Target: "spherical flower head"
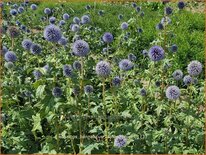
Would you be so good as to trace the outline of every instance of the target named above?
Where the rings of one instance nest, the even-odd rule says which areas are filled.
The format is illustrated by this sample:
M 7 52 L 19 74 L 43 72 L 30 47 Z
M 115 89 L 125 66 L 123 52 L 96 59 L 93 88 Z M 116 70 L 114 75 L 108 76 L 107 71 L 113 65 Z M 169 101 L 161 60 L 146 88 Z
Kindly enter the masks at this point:
M 195 60 L 193 61 L 191 61 L 188 66 L 187 69 L 188 73 L 192 76 L 197 76 L 202 72 L 202 68 L 203 68 L 201 63 L 199 61 Z
M 183 81 L 185 85 L 189 85 L 192 84 L 193 80 L 191 76 L 190 75 L 186 75 L 185 77 L 184 75 Z
M 104 55 L 107 51 L 107 48 L 103 48 L 102 52 Z
M 61 30 L 56 26 L 54 25 L 51 25 L 47 26 L 44 30 L 44 38 L 49 41 L 52 42 L 58 42 L 59 40 L 60 38 L 61 40 L 62 35 Z
M 36 80 L 40 79 L 42 75 L 42 74 L 39 70 L 35 70 L 34 72 L 33 70 L 33 74 Z
M 162 47 L 158 46 L 154 46 L 152 47 L 151 47 L 148 53 L 149 58 L 153 61 L 159 61 L 163 59 L 164 57 L 164 49 Z
M 143 50 L 142 53 L 143 56 L 147 56 L 148 55 L 148 51 L 147 50 Z
M 8 52 L 8 48 L 5 46 L 3 46 L 2 51 L 3 55 L 4 55 Z
M 118 87 L 122 84 L 121 83 L 122 79 L 118 76 L 117 76 L 113 78 L 112 82 L 113 86 Z
M 12 69 L 14 66 L 13 62 L 6 62 L 4 65 L 4 67 L 8 69 Z
M 25 25 L 21 25 L 20 28 L 21 30 L 26 31 L 26 26 Z
M 133 8 L 137 7 L 137 4 L 133 2 L 132 3 L 132 7 L 135 7 Z
M 102 16 L 104 13 L 104 11 L 103 10 L 99 10 L 98 13 L 98 15 Z
M 173 52 L 177 52 L 178 48 L 176 44 L 175 44 L 171 46 L 171 51 Z
M 124 59 L 120 61 L 119 64 L 119 68 L 124 71 L 128 71 L 132 69 L 134 65 L 131 61 L 127 59 Z
M 80 70 L 81 68 L 81 63 L 79 61 L 75 61 L 74 60 L 73 65 L 74 70 Z
M 114 39 L 113 35 L 111 33 L 107 32 L 103 35 L 103 37 L 102 38 L 105 43 L 111 43 Z
M 90 5 L 86 5 L 85 8 L 86 10 L 90 10 L 91 8 L 91 6 Z
M 50 23 L 53 24 L 55 23 L 56 19 L 55 17 L 50 17 L 49 20 Z
M 68 43 L 68 39 L 64 37 L 62 37 L 58 42 L 59 44 L 64 46 Z
M 124 22 L 121 24 L 121 29 L 124 30 L 128 29 L 128 25 L 129 27 L 128 23 Z
M 22 25 L 21 24 L 17 19 L 16 24 L 18 26 Z
M 11 51 L 7 51 L 9 52 L 6 52 L 5 56 L 4 56 L 6 61 L 15 62 L 17 59 L 17 57 L 15 53 Z
M 23 7 L 19 7 L 18 10 L 19 13 L 23 13 L 24 12 L 24 8 Z
M 80 57 L 84 57 L 89 53 L 90 49 L 88 43 L 83 40 L 78 40 L 73 43 L 73 48 L 72 46 L 73 50 L 73 51 L 75 54 L 76 55 Z
M 90 85 L 86 85 L 84 88 L 85 95 L 86 94 L 91 94 L 92 93 L 94 89 L 93 86 Z
M 183 1 L 179 1 L 181 2 L 178 2 L 178 7 L 179 9 L 183 9 L 185 7 L 185 3 Z
M 63 19 L 65 20 L 69 20 L 70 17 L 69 14 L 65 13 L 63 15 Z
M 160 87 L 161 83 L 160 81 L 156 81 L 155 84 L 156 87 Z
M 81 18 L 82 25 L 83 24 L 87 24 L 91 22 L 89 21 L 91 21 L 89 16 L 87 15 L 83 15 Z
M 12 9 L 11 8 L 10 13 L 12 16 L 16 16 L 18 13 L 16 9 Z
M 109 76 L 111 72 L 111 68 L 109 63 L 105 61 L 101 61 L 97 63 L 96 68 L 96 74 L 100 77 L 101 77 L 105 78 Z
M 45 8 L 44 11 L 45 14 L 49 15 L 51 13 L 51 9 L 49 8 Z
M 159 30 L 163 30 L 164 28 L 163 24 L 161 23 L 160 23 L 156 25 L 156 29 Z
M 136 8 L 136 12 L 139 13 L 141 11 L 141 7 L 137 6 Z
M 119 20 L 123 19 L 123 15 L 121 14 L 119 14 L 118 17 Z
M 35 4 L 31 4 L 30 8 L 33 10 L 36 10 L 37 9 L 37 5 Z
M 61 26 L 65 25 L 65 21 L 64 20 L 60 20 L 59 23 L 60 27 Z
M 20 32 L 19 31 L 16 27 L 12 26 L 8 28 L 8 34 L 11 38 L 15 38 L 19 36 Z
M 175 100 L 179 98 L 180 94 L 180 89 L 176 86 L 169 86 L 166 90 L 166 97 L 171 100 Z
M 52 95 L 56 98 L 61 97 L 63 92 L 62 93 L 62 89 L 59 87 L 54 87 L 52 91 Z
M 141 17 L 144 17 L 145 13 L 142 11 L 140 14 Z
M 74 17 L 73 20 L 74 23 L 79 24 L 80 23 L 80 19 L 78 17 Z
M 73 70 L 71 65 L 64 65 L 63 68 L 63 72 L 64 76 L 68 77 L 72 77 L 73 73 Z
M 26 50 L 30 50 L 31 47 L 33 43 L 32 42 L 30 39 L 24 39 L 22 42 L 22 47 Z
M 171 7 L 166 7 L 165 10 L 166 15 L 168 15 L 172 14 L 173 11 Z
M 136 61 L 137 57 L 132 53 L 131 52 L 128 56 L 128 60 L 132 61 Z
M 140 90 L 140 95 L 142 96 L 146 96 L 146 94 L 147 94 L 145 89 L 143 88 L 141 89 Z
M 142 28 L 138 28 L 137 31 L 138 33 L 142 33 L 143 32 Z
M 183 77 L 183 72 L 180 70 L 175 70 L 172 75 L 174 79 L 178 81 L 179 79 L 180 81 Z
M 71 29 L 73 32 L 78 32 L 80 29 L 79 25 L 77 24 L 72 24 Z
M 114 142 L 114 146 L 120 148 L 124 147 L 126 145 L 127 141 L 126 137 L 122 135 L 118 135 L 120 136 L 116 136 Z
M 37 55 L 41 53 L 42 49 L 40 45 L 36 44 L 32 44 L 30 48 L 31 53 L 35 55 Z

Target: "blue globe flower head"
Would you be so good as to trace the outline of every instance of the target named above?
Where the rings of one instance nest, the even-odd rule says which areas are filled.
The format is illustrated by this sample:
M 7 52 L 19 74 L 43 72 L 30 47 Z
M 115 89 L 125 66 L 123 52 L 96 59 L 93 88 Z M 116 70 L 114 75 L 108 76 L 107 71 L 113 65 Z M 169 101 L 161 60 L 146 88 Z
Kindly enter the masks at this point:
M 89 44 L 83 40 L 78 40 L 73 43 L 73 48 L 72 46 L 73 51 L 75 54 L 76 55 L 80 57 L 84 57 L 88 55 L 89 51 L 90 51 Z
M 191 61 L 188 66 L 187 69 L 187 70 L 189 74 L 189 75 L 193 76 L 197 76 L 202 72 L 202 68 L 203 68 L 201 63 L 199 61 L 195 60 L 193 61 Z
M 33 71 L 33 74 L 36 80 L 38 80 L 42 77 L 42 73 L 38 70 L 34 70 L 36 71 Z
M 80 19 L 78 17 L 74 17 L 73 20 L 73 21 L 75 24 L 79 24 L 80 23 Z
M 12 9 L 11 8 L 10 13 L 12 16 L 16 16 L 18 13 L 16 9 Z
M 68 39 L 62 36 L 62 37 L 58 42 L 58 44 L 65 46 L 68 42 Z
M 55 24 L 56 18 L 55 17 L 51 17 L 50 16 L 49 21 L 51 24 Z
M 14 66 L 13 62 L 9 62 L 11 61 L 7 62 L 4 64 L 4 65 L 5 68 L 9 69 L 9 70 L 14 68 Z
M 60 28 L 54 25 L 48 25 L 44 30 L 44 38 L 49 41 L 52 42 L 57 42 L 61 39 L 62 35 L 62 33 L 60 29 L 58 29 Z
M 178 2 L 178 7 L 180 10 L 184 8 L 185 7 L 185 3 L 183 1 L 179 1 L 181 2 Z
M 124 30 L 128 29 L 128 25 L 129 27 L 128 23 L 124 22 L 121 24 L 121 29 Z
M 181 93 L 179 88 L 178 87 L 173 85 L 174 86 L 169 86 L 166 90 L 166 97 L 171 100 L 177 100 L 180 96 Z
M 90 5 L 86 5 L 85 8 L 86 10 L 90 10 L 91 8 L 91 6 Z
M 179 70 L 175 70 L 172 75 L 175 80 L 177 80 L 177 81 L 182 79 L 183 77 L 183 72 L 182 71 L 178 69 Z
M 111 33 L 108 32 L 104 33 L 104 34 L 102 38 L 105 43 L 111 43 L 114 39 L 113 35 Z
M 71 65 L 64 65 L 63 68 L 63 73 L 65 77 L 72 77 L 73 73 L 73 70 Z
M 143 50 L 142 53 L 143 56 L 148 56 L 148 51 L 147 50 Z
M 19 7 L 18 10 L 19 13 L 23 13 L 24 11 L 24 7 Z
M 59 26 L 61 26 L 65 25 L 66 22 L 64 20 L 60 20 L 59 22 Z
M 96 69 L 96 74 L 100 77 L 105 78 L 109 76 L 111 72 L 111 67 L 109 63 L 105 61 L 101 61 L 97 63 L 96 67 L 95 71 Z
M 106 54 L 108 50 L 105 46 L 105 48 L 103 48 L 102 53 L 105 54 Z
M 148 53 L 149 58 L 153 61 L 159 61 L 163 59 L 164 57 L 164 49 L 162 47 L 158 46 L 154 46 L 152 47 L 151 47 Z
M 121 135 L 117 136 L 116 135 L 114 142 L 114 146 L 120 148 L 124 147 L 125 145 L 126 147 L 127 140 L 125 136 Z
M 137 7 L 137 4 L 133 2 L 132 3 L 132 7 L 135 7 L 133 8 Z
M 54 87 L 52 91 L 52 95 L 56 98 L 57 98 L 61 97 L 63 93 L 61 88 L 59 87 Z
M 166 7 L 165 10 L 165 14 L 168 15 L 172 14 L 173 11 L 171 7 Z
M 116 87 L 119 87 L 121 85 L 122 79 L 118 76 L 117 76 L 113 78 L 112 81 L 112 85 Z
M 30 39 L 24 39 L 22 42 L 22 47 L 26 50 L 30 50 L 31 47 L 33 43 L 32 42 Z
M 140 90 L 140 95 L 142 96 L 146 96 L 147 94 L 146 90 L 143 88 L 141 89 Z
M 51 9 L 49 8 L 45 8 L 44 11 L 44 13 L 48 15 L 51 14 Z
M 83 24 L 87 24 L 91 22 L 89 21 L 91 21 L 89 16 L 87 15 L 83 15 L 81 18 L 82 25 Z
M 123 15 L 121 14 L 119 14 L 118 17 L 119 20 L 122 20 L 123 19 Z
M 87 95 L 92 93 L 94 90 L 93 86 L 91 85 L 86 85 L 84 88 L 85 95 L 86 93 Z
M 16 54 L 12 51 L 10 51 L 6 52 L 6 54 L 4 56 L 6 61 L 14 62 L 18 59 L 17 58 Z
M 33 43 L 30 48 L 30 52 L 35 55 L 37 55 L 41 53 L 42 51 L 42 49 L 40 45 Z
M 21 30 L 26 31 L 26 26 L 25 25 L 21 25 L 20 28 Z
M 72 24 L 71 30 L 74 32 L 78 32 L 80 29 L 79 25 L 77 24 Z
M 170 49 L 172 52 L 177 52 L 178 48 L 179 47 L 175 44 L 171 46 Z
M 136 8 L 136 12 L 139 13 L 141 11 L 141 7 L 137 6 Z
M 18 26 L 22 25 L 21 24 L 17 19 L 16 24 Z
M 81 63 L 79 61 L 75 61 L 74 60 L 73 65 L 74 70 L 81 70 Z
M 99 10 L 98 13 L 99 16 L 103 16 L 104 12 L 103 10 Z
M 143 34 L 143 29 L 142 28 L 138 28 L 137 31 L 137 32 L 141 34 L 142 32 Z
M 128 71 L 132 69 L 133 69 L 134 64 L 129 60 L 128 59 L 124 59 L 120 61 L 119 64 L 119 68 L 124 71 Z
M 140 17 L 144 17 L 145 13 L 143 11 L 140 13 Z
M 156 29 L 159 30 L 163 30 L 164 28 L 163 24 L 161 23 L 160 23 L 156 25 Z
M 137 57 L 132 53 L 129 53 L 128 56 L 128 60 L 132 61 L 136 61 Z
M 189 85 L 193 83 L 193 79 L 192 78 L 190 75 L 186 75 L 185 77 L 184 75 L 183 81 L 185 85 Z
M 12 26 L 11 25 L 8 29 L 8 35 L 12 38 L 17 38 L 18 37 L 20 33 L 18 29 L 16 27 Z
M 37 9 L 37 5 L 35 4 L 31 4 L 30 8 L 33 10 L 36 10 Z
M 25 31 L 28 33 L 32 32 L 28 29 Z
M 160 81 L 156 81 L 155 84 L 156 87 L 160 87 L 161 83 Z
M 3 46 L 2 51 L 3 55 L 4 55 L 8 52 L 8 48 L 5 46 Z
M 63 16 L 64 21 L 65 20 L 69 20 L 70 16 L 68 13 L 64 13 Z
M 172 23 L 171 19 L 167 16 L 165 18 L 164 16 L 161 20 L 161 24 L 166 25 L 167 25 Z

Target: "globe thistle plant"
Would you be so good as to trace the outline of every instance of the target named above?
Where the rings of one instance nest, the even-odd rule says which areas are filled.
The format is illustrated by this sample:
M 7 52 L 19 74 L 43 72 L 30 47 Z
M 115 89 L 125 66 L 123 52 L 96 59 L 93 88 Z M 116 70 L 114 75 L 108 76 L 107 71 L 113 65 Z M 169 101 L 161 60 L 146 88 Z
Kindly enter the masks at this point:
M 175 100 L 179 98 L 181 91 L 180 93 L 180 89 L 176 86 L 169 86 L 166 90 L 166 97 L 171 100 Z
M 118 17 L 119 20 L 122 20 L 123 19 L 123 15 L 121 14 L 119 14 Z
M 23 7 L 19 7 L 18 10 L 19 13 L 23 13 L 24 12 L 24 8 Z
M 201 63 L 199 61 L 195 60 L 193 61 L 191 61 L 188 66 L 187 69 L 187 70 L 189 74 L 189 75 L 193 76 L 197 76 L 202 72 L 202 68 L 203 68 Z
M 60 40 L 59 39 L 58 44 L 65 46 L 68 42 L 68 39 L 62 36 Z
M 64 65 L 63 68 L 63 72 L 64 76 L 68 77 L 72 77 L 73 73 L 73 70 L 71 65 Z
M 192 78 L 190 75 L 186 75 L 185 77 L 184 75 L 183 81 L 185 85 L 189 85 L 193 83 L 193 79 Z
M 36 44 L 32 44 L 30 48 L 31 53 L 35 55 L 37 55 L 41 53 L 42 49 L 40 45 Z
M 79 61 L 75 61 L 74 60 L 73 65 L 74 70 L 81 70 L 81 63 Z
M 162 47 L 158 46 L 154 46 L 152 47 L 151 47 L 148 53 L 149 58 L 153 61 L 159 61 L 163 59 L 164 57 L 164 49 Z
M 112 81 L 112 85 L 116 87 L 119 87 L 121 84 L 122 79 L 118 76 L 117 76 L 113 78 Z
M 56 98 L 61 97 L 63 92 L 62 93 L 62 89 L 59 87 L 54 87 L 52 91 L 52 95 Z
M 164 28 L 163 24 L 161 23 L 160 23 L 156 25 L 156 29 L 159 30 L 163 30 Z
M 185 7 L 185 3 L 183 1 L 179 1 L 181 2 L 178 2 L 178 7 L 180 10 L 184 8 Z
M 86 85 L 84 88 L 85 95 L 86 94 L 91 94 L 92 93 L 94 89 L 93 86 L 90 85 Z
M 128 29 L 128 25 L 129 27 L 128 23 L 124 22 L 121 24 L 121 29 L 124 30 Z
M 83 40 L 78 40 L 73 43 L 73 48 L 72 46 L 73 51 L 75 54 L 76 55 L 80 57 L 84 57 L 89 53 L 90 49 L 88 43 Z
M 120 61 L 119 64 L 119 68 L 124 71 L 128 71 L 132 69 L 134 65 L 131 61 L 127 59 L 124 59 Z
M 44 13 L 48 15 L 51 14 L 51 9 L 49 8 L 45 8 L 44 11 Z
M 77 24 L 72 24 L 71 29 L 73 32 L 78 32 L 80 29 L 79 25 Z
M 32 42 L 30 39 L 24 39 L 22 42 L 22 47 L 26 50 L 30 50 L 31 47 L 33 43 Z
M 111 43 L 114 39 L 113 35 L 111 33 L 107 32 L 103 35 L 103 37 L 102 38 L 105 43 Z
M 179 79 L 180 81 L 183 77 L 183 72 L 180 70 L 175 70 L 172 75 L 174 79 L 178 81 Z
M 12 51 L 10 51 L 6 52 L 6 54 L 4 56 L 6 61 L 14 62 L 18 59 L 17 58 L 16 54 Z
M 56 18 L 55 17 L 51 17 L 50 16 L 49 21 L 51 24 L 55 24 Z
M 33 10 L 36 10 L 37 9 L 37 5 L 35 4 L 31 4 L 30 8 Z
M 96 68 L 96 74 L 100 77 L 105 78 L 109 76 L 111 72 L 111 68 L 109 63 L 105 61 L 101 61 L 97 63 Z
M 69 14 L 65 13 L 63 15 L 63 19 L 65 20 L 69 20 L 70 16 Z
M 10 13 L 12 16 L 16 16 L 18 13 L 16 9 L 12 9 L 11 8 Z
M 42 73 L 38 70 L 34 70 L 36 71 L 33 71 L 33 74 L 36 80 L 38 80 L 42 77 Z
M 65 25 L 66 22 L 64 20 L 60 20 L 59 22 L 59 26 L 61 26 Z
M 11 38 L 15 38 L 19 36 L 20 32 L 19 31 L 16 27 L 12 26 L 11 25 L 8 29 L 8 34 Z
M 178 48 L 176 44 L 172 45 L 170 48 L 171 52 L 177 52 Z
M 165 10 L 165 14 L 168 15 L 172 14 L 173 11 L 171 7 L 166 7 Z
M 78 17 L 74 17 L 73 20 L 73 21 L 75 24 L 79 24 L 80 23 L 80 19 Z
M 136 61 L 137 58 L 133 53 L 129 53 L 128 58 L 128 60 L 132 61 Z
M 90 17 L 87 15 L 83 15 L 81 18 L 81 20 L 82 24 L 86 24 L 90 23 Z
M 114 142 L 114 146 L 120 148 L 124 147 L 125 145 L 126 147 L 127 140 L 125 136 L 121 135 L 117 136 L 116 135 Z
M 61 31 L 57 26 L 53 25 L 48 25 L 44 30 L 44 38 L 49 41 L 52 42 L 57 42 L 61 39 L 62 35 Z
M 147 93 L 145 89 L 143 88 L 141 89 L 140 90 L 140 95 L 142 96 L 146 96 Z

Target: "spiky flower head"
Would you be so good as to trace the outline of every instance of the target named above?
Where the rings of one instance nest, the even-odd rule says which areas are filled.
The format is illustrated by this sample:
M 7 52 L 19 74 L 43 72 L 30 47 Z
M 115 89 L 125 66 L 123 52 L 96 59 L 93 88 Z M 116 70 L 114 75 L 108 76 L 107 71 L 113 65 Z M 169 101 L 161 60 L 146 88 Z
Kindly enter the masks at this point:
M 118 17 L 119 20 L 123 19 L 123 15 L 121 14 L 119 14 Z
M 178 69 L 179 70 L 175 70 L 172 75 L 175 80 L 177 80 L 177 81 L 182 79 L 183 77 L 183 72 L 182 71 Z
M 128 56 L 128 60 L 132 61 L 136 61 L 137 57 L 132 53 L 129 53 Z
M 16 16 L 18 13 L 16 9 L 12 9 L 11 8 L 10 13 L 12 16 Z
M 148 54 L 149 58 L 153 61 L 159 61 L 163 59 L 164 57 L 164 49 L 162 47 L 158 46 L 154 46 L 150 48 Z
M 120 136 L 116 136 L 114 142 L 114 146 L 120 148 L 124 147 L 126 145 L 127 141 L 126 137 L 122 135 L 118 135 Z
M 74 17 L 73 20 L 74 23 L 79 24 L 80 23 L 80 19 L 78 17 Z
M 60 40 L 59 39 L 58 44 L 65 46 L 68 42 L 68 39 L 62 36 Z
M 52 95 L 56 98 L 61 97 L 63 92 L 62 93 L 62 89 L 59 87 L 54 87 L 52 91 Z
M 124 22 L 121 24 L 121 29 L 124 30 L 128 29 L 128 25 L 129 27 L 128 23 Z
M 44 11 L 44 13 L 48 15 L 51 14 L 51 9 L 49 8 L 45 8 Z
M 44 30 L 44 38 L 49 41 L 52 42 L 58 42 L 59 40 L 60 38 L 61 40 L 62 35 L 61 31 L 57 26 L 53 25 L 48 25 Z
M 105 43 L 111 43 L 114 39 L 113 35 L 111 33 L 108 32 L 104 33 L 104 34 L 102 38 Z
M 30 48 L 31 53 L 36 55 L 41 53 L 42 49 L 40 45 L 36 44 L 32 44 Z
M 140 91 L 140 95 L 142 96 L 146 96 L 147 94 L 146 90 L 143 88 L 141 88 Z
M 193 61 L 191 61 L 188 66 L 187 69 L 188 73 L 192 76 L 197 76 L 202 72 L 202 68 L 203 68 L 201 63 L 199 61 L 195 60 Z
M 80 29 L 79 25 L 77 24 L 72 24 L 71 29 L 73 32 L 78 32 Z
M 120 61 L 119 64 L 119 68 L 124 71 L 128 71 L 132 69 L 134 65 L 131 61 L 127 59 L 124 59 Z
M 33 43 L 32 42 L 30 39 L 24 39 L 22 42 L 22 47 L 26 50 L 30 50 L 31 47 Z
M 85 95 L 86 94 L 91 94 L 92 93 L 94 89 L 92 85 L 86 85 L 84 88 Z
M 23 13 L 24 11 L 24 7 L 19 7 L 18 10 L 19 13 Z
M 156 26 L 156 29 L 159 30 L 163 30 L 164 28 L 163 24 L 162 23 L 158 23 Z
M 105 61 L 101 61 L 97 63 L 96 68 L 96 74 L 100 77 L 101 77 L 105 78 L 109 76 L 111 72 L 111 68 L 109 63 Z
M 51 24 L 55 24 L 56 18 L 55 17 L 51 17 L 50 16 L 49 21 Z
M 117 76 L 113 78 L 112 82 L 113 86 L 118 87 L 122 84 L 121 83 L 122 79 L 118 76 Z
M 83 40 L 78 40 L 74 42 L 73 45 L 72 49 L 73 49 L 74 54 L 80 57 L 84 57 L 89 53 L 90 49 L 88 43 Z
M 81 18 L 81 20 L 82 24 L 86 24 L 90 23 L 90 17 L 87 15 L 83 15 Z
M 42 73 L 38 70 L 34 70 L 36 71 L 33 71 L 33 74 L 36 80 L 40 79 L 42 77 Z
M 185 77 L 184 75 L 183 81 L 185 85 L 189 85 L 193 83 L 193 79 L 192 78 L 190 75 L 186 75 Z
M 181 2 L 178 2 L 178 7 L 179 9 L 183 9 L 185 7 L 185 3 L 183 1 L 179 1 Z
M 65 25 L 66 22 L 64 20 L 60 20 L 59 22 L 59 26 L 61 26 Z
M 16 54 L 12 51 L 10 51 L 6 52 L 6 54 L 4 56 L 6 61 L 14 62 L 18 59 L 17 58 Z
M 172 14 L 173 11 L 171 7 L 166 7 L 165 10 L 165 14 L 168 15 Z
M 37 9 L 37 5 L 35 4 L 31 4 L 30 8 L 33 10 L 36 10 Z
M 178 99 L 181 93 L 180 94 L 180 89 L 176 86 L 169 86 L 166 90 L 166 97 L 171 100 L 174 100 Z
M 75 61 L 74 60 L 73 65 L 74 70 L 80 70 L 81 68 L 81 63 L 79 61 Z
M 63 16 L 64 21 L 65 20 L 69 20 L 70 16 L 68 13 L 64 13 Z
M 175 44 L 171 46 L 170 49 L 172 52 L 177 52 L 178 48 L 176 44 Z
M 73 73 L 73 70 L 71 65 L 64 65 L 63 68 L 63 72 L 64 76 L 68 77 L 72 77 Z

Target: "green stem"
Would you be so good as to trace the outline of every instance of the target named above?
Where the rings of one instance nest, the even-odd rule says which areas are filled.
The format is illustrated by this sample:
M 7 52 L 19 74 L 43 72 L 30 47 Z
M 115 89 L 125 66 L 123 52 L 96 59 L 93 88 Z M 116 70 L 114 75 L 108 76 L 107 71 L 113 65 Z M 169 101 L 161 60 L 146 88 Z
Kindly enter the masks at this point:
M 71 138 L 71 143 L 74 155 L 75 154 L 76 154 L 75 148 L 74 147 L 73 138 Z

